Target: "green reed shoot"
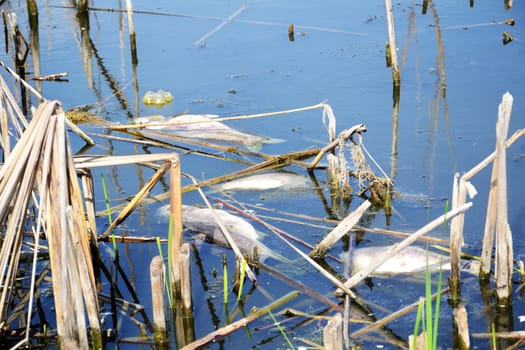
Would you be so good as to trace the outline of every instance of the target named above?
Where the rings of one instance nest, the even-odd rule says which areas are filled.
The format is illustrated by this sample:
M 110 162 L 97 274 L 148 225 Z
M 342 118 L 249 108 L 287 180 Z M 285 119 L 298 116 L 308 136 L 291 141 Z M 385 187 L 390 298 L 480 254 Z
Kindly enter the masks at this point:
M 442 261 L 440 264 L 437 287 L 437 295 L 435 305 L 433 311 L 432 304 L 432 291 L 431 289 L 432 285 L 430 269 L 428 267 L 428 255 L 427 258 L 427 266 L 425 276 L 425 312 L 423 326 L 423 330 L 426 331 L 426 349 L 437 349 L 437 340 L 439 321 L 440 308 L 442 284 L 443 280 Z M 424 310 L 420 303 L 416 319 L 416 323 L 414 329 L 414 342 L 416 342 L 419 328 L 419 323 L 421 320 L 421 314 Z M 442 234 L 443 236 L 446 229 L 446 217 L 442 226 Z M 445 215 L 449 212 L 448 200 L 445 205 Z M 428 250 L 428 244 L 427 246 L 427 252 Z
M 167 287 L 168 293 L 170 295 L 170 299 L 171 301 L 173 291 L 172 287 L 174 284 L 173 278 L 172 261 L 172 256 L 173 255 L 168 252 L 168 282 L 169 282 Z M 173 220 L 174 222 L 173 214 L 170 214 L 170 217 L 168 231 L 168 247 L 172 247 L 173 241 L 173 227 L 174 225 Z M 170 307 L 173 307 L 173 305 L 170 301 Z
M 290 349 L 295 350 L 295 348 L 291 341 L 287 335 L 284 328 L 280 325 L 280 321 L 279 323 L 274 316 L 271 311 L 268 311 L 268 313 L 272 319 L 272 320 L 274 323 L 274 324 L 278 329 L 286 341 Z
M 491 341 L 492 349 L 496 350 L 497 348 L 497 343 L 496 336 L 495 325 L 493 321 L 491 324 L 491 331 L 492 337 Z
M 237 298 L 238 303 L 241 299 L 243 288 L 245 276 L 245 272 L 247 267 L 247 264 L 245 259 L 243 259 L 241 265 L 240 277 L 238 293 Z
M 106 206 L 108 218 L 108 221 L 110 225 L 112 224 L 111 207 L 109 202 L 109 198 L 105 181 L 104 176 L 105 175 L 101 174 L 101 178 L 103 190 Z M 111 233 L 112 237 L 112 240 L 113 248 L 115 256 L 115 261 L 118 261 L 118 249 L 113 229 Z
M 420 297 L 417 311 L 416 318 L 413 335 L 413 349 L 417 349 L 417 338 L 419 334 L 419 328 L 420 322 L 422 325 L 422 315 L 424 311 L 424 304 L 425 300 L 421 297 Z
M 222 254 L 223 274 L 223 300 L 224 304 L 228 304 L 229 287 L 228 284 L 228 278 L 227 263 L 226 254 Z
M 168 282 L 166 274 L 164 274 L 164 283 L 167 295 L 168 295 L 168 302 L 171 309 L 173 305 L 173 300 L 171 290 L 171 286 Z M 160 237 L 157 237 L 156 240 L 157 245 L 159 252 L 159 254 L 164 261 L 162 246 L 161 245 Z

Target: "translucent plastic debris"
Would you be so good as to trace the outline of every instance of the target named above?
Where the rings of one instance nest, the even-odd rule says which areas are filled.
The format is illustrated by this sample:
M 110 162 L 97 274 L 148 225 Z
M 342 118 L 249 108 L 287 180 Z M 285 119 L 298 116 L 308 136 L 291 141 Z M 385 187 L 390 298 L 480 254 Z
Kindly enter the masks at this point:
M 146 91 L 146 92 L 143 98 L 143 103 L 148 106 L 155 106 L 159 107 L 171 102 L 172 102 L 173 98 L 172 94 L 169 92 L 161 89 L 155 92 L 150 90 Z

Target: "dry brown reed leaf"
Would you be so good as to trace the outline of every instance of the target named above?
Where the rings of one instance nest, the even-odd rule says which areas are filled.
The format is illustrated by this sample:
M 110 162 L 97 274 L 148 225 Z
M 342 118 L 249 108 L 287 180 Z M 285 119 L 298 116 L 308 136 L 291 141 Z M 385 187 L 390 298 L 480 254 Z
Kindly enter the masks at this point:
M 135 196 L 126 206 L 118 216 L 113 221 L 106 230 L 100 237 L 102 239 L 106 237 L 111 233 L 113 229 L 125 220 L 140 203 L 152 189 L 154 185 L 158 182 L 170 167 L 170 162 L 165 162 L 147 182 Z

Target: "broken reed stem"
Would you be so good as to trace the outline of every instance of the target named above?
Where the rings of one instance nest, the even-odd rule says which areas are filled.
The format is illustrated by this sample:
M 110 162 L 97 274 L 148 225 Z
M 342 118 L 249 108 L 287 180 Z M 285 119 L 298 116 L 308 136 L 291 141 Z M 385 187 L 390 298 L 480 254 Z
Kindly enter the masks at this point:
M 489 194 L 487 204 L 487 209 L 485 221 L 481 258 L 480 277 L 483 278 L 488 278 L 490 274 L 491 269 L 492 253 L 496 228 L 497 210 L 497 198 L 498 158 L 494 158 L 489 187 Z
M 154 338 L 157 343 L 161 343 L 167 341 L 166 320 L 165 316 L 164 281 L 164 277 L 165 269 L 163 259 L 161 256 L 155 256 L 150 263 L 150 274 L 152 298 L 152 309 L 154 325 Z
M 181 247 L 179 252 L 180 264 L 181 288 L 181 293 L 183 305 L 186 311 L 192 312 L 192 298 L 191 300 L 192 292 L 191 284 L 190 263 L 190 243 L 184 243 Z
M 134 27 L 132 16 L 133 10 L 133 8 L 131 0 L 126 0 L 126 8 L 128 23 L 129 32 L 130 36 L 135 36 L 135 32 Z
M 333 317 L 332 316 L 323 330 L 323 343 L 325 349 L 338 350 L 342 350 L 343 348 L 342 320 L 343 321 L 341 313 L 336 313 Z
M 392 70 L 393 83 L 395 87 L 400 87 L 400 74 L 397 55 L 397 48 L 395 38 L 395 32 L 393 15 L 392 4 L 392 0 L 385 0 L 385 4 L 387 20 L 389 40 L 390 52 L 390 58 Z
M 181 179 L 180 161 L 178 155 L 175 155 L 170 162 L 170 191 L 168 192 L 170 197 L 170 211 L 171 209 L 170 221 L 169 244 L 168 250 L 170 260 L 169 263 L 170 275 L 169 277 L 172 290 L 178 295 L 175 287 L 177 286 L 180 279 L 180 273 L 179 269 L 180 259 L 180 248 L 183 243 L 183 237 L 182 233 L 183 229 L 182 216 L 182 202 Z
M 525 338 L 525 331 L 513 331 L 511 332 L 505 332 L 483 333 L 474 333 L 473 332 L 472 337 L 481 338 L 486 338 L 491 339 L 489 338 L 495 337 L 499 339 L 521 339 Z
M 468 321 L 467 312 L 464 306 L 459 306 L 461 307 L 454 308 L 453 313 L 454 319 L 454 323 L 457 328 L 458 343 L 455 344 L 455 348 L 464 349 L 470 349 L 470 341 L 468 325 Z
M 318 243 L 312 252 L 309 253 L 309 256 L 318 259 L 322 259 L 330 248 L 345 235 L 350 231 L 359 220 L 369 207 L 371 204 L 368 200 L 363 202 L 360 206 L 346 217 L 329 233 L 325 237 L 320 243 Z
M 205 336 L 185 346 L 180 350 L 185 350 L 198 349 L 209 343 L 218 341 L 220 339 L 243 327 L 246 327 L 250 323 L 261 317 L 266 316 L 271 311 L 287 303 L 300 295 L 299 291 L 292 291 L 283 297 L 264 307 L 258 309 L 249 315 L 237 321 L 212 332 Z
M 453 209 L 448 213 L 440 216 L 423 227 L 401 242 L 393 245 L 388 249 L 371 264 L 365 268 L 359 271 L 351 278 L 344 283 L 346 288 L 351 288 L 362 281 L 386 261 L 399 252 L 408 246 L 412 244 L 421 236 L 441 225 L 447 220 L 451 219 L 457 215 L 462 213 L 469 209 L 473 204 L 469 202 L 455 209 Z
M 463 237 L 464 215 L 460 214 L 451 220 L 450 231 L 450 241 L 451 271 L 450 275 L 451 299 L 454 300 L 459 300 L 460 272 L 460 264 L 461 248 L 464 241 Z M 452 210 L 465 204 L 467 191 L 467 182 L 462 178 L 458 179 L 459 175 L 456 173 L 454 177 L 452 200 Z
M 496 238 L 495 281 L 498 303 L 503 304 L 508 304 L 511 298 L 512 290 L 513 255 L 512 236 L 508 220 L 507 191 L 506 150 L 505 141 L 507 137 L 513 101 L 512 95 L 508 92 L 503 95 L 502 101 L 499 106 L 499 110 L 497 126 L 497 141 L 496 145 L 497 159 L 497 207 Z

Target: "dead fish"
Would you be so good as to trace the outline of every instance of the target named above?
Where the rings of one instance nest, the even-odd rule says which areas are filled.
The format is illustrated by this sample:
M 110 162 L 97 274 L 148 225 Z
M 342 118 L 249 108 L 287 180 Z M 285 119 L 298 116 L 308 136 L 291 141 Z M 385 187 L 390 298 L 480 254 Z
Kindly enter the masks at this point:
M 271 173 L 266 173 L 253 175 L 240 178 L 215 186 L 218 191 L 232 191 L 251 190 L 260 191 L 280 189 L 289 190 L 304 188 L 308 188 L 308 181 L 306 177 L 292 173 L 278 172 L 273 172 Z
M 433 252 L 414 246 L 408 246 L 397 254 L 386 261 L 373 272 L 372 276 L 388 276 L 400 274 L 410 274 L 414 273 L 425 272 L 427 268 L 432 272 L 437 272 L 440 268 L 444 271 L 450 270 L 450 259 L 448 256 Z M 369 265 L 387 250 L 391 246 L 376 246 L 372 247 L 356 248 L 353 253 L 352 263 L 352 272 L 354 273 Z M 460 270 L 474 274 L 479 274 L 479 262 L 475 261 L 462 260 L 460 263 Z
M 259 260 L 263 262 L 270 257 L 282 262 L 287 261 L 284 257 L 274 252 L 264 244 L 260 242 L 261 236 L 249 222 L 224 210 L 214 209 L 215 213 L 228 231 L 242 253 L 252 255 L 256 247 L 259 258 Z M 230 247 L 221 229 L 216 221 L 211 209 L 207 208 L 199 208 L 194 206 L 182 205 L 183 226 L 194 233 L 204 235 L 204 240 L 210 243 L 229 248 Z M 159 215 L 164 217 L 169 216 L 169 204 L 158 209 Z
M 211 114 L 204 114 L 200 115 L 192 114 L 182 114 L 169 119 L 159 115 L 148 117 L 135 118 L 135 124 L 168 123 L 172 125 L 153 125 L 146 128 L 160 131 L 164 133 L 171 133 L 178 136 L 190 138 L 195 138 L 207 140 L 211 140 L 228 143 L 236 143 L 241 144 L 254 151 L 260 150 L 263 144 L 276 143 L 284 142 L 284 140 L 270 138 L 266 137 L 242 132 L 232 128 L 220 122 L 213 120 L 219 116 Z

